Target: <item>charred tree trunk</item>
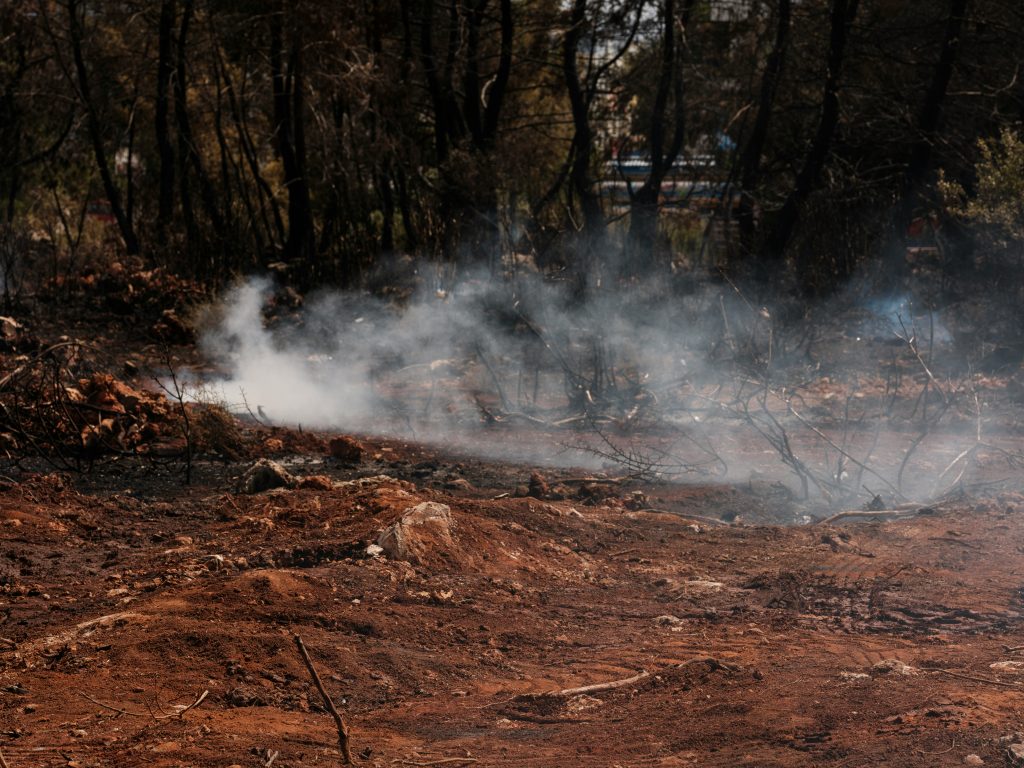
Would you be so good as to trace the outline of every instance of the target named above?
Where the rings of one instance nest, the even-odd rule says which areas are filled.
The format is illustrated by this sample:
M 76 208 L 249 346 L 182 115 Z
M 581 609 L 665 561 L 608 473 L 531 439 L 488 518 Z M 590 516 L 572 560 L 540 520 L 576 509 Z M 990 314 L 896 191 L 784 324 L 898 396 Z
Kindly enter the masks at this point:
M 859 0 L 832 0 L 830 15 L 830 31 L 826 78 L 821 111 L 816 131 L 809 150 L 794 185 L 765 241 L 761 254 L 760 277 L 764 282 L 781 261 L 798 222 L 801 208 L 816 186 L 827 159 L 840 116 L 839 91 L 840 76 L 850 29 L 858 10 Z
M 119 229 L 127 254 L 134 255 L 139 253 L 139 241 L 123 206 L 121 194 L 112 176 L 103 139 L 100 121 L 91 92 L 89 78 L 82 47 L 83 35 L 82 23 L 79 17 L 79 10 L 83 4 L 77 0 L 68 0 L 69 34 L 77 82 L 78 93 L 86 113 L 87 130 L 104 191 Z
M 685 0 L 678 20 L 675 0 L 664 0 L 662 15 L 661 65 L 653 104 L 648 137 L 648 150 L 650 157 L 650 172 L 641 187 L 631 198 L 628 262 L 624 267 L 625 274 L 634 277 L 651 273 L 664 260 L 659 252 L 658 231 L 659 204 L 662 185 L 682 149 L 685 133 L 685 112 L 683 79 L 676 28 L 677 24 L 685 29 L 695 0 Z M 670 95 L 673 103 L 671 119 L 667 114 Z M 672 133 L 670 137 L 666 135 L 666 126 L 670 122 Z
M 218 269 L 214 261 L 220 258 L 221 242 L 225 234 L 225 223 L 220 211 L 216 193 L 202 163 L 193 134 L 188 105 L 188 84 L 189 80 L 187 54 L 189 33 L 195 10 L 195 0 L 183 0 L 182 15 L 178 34 L 174 83 L 174 102 L 178 136 L 178 170 L 182 207 L 192 248 L 193 267 L 205 274 L 212 274 Z M 209 246 L 202 241 L 191 193 L 190 172 L 194 174 L 198 187 L 203 210 L 213 231 L 214 253 L 207 253 Z
M 172 58 L 172 40 L 176 14 L 176 0 L 162 0 L 159 22 L 158 60 L 154 125 L 159 158 L 158 234 L 162 234 L 172 218 L 174 190 L 174 154 L 169 134 L 170 88 L 174 65 Z
M 890 266 L 898 273 L 903 271 L 905 264 L 906 230 L 920 201 L 920 192 L 929 171 L 942 113 L 960 47 L 961 34 L 969 0 L 951 0 L 942 47 L 917 122 L 917 139 L 913 146 L 908 164 L 902 180 L 899 202 L 896 208 L 893 224 L 894 234 Z
M 741 199 L 737 220 L 744 252 L 748 254 L 752 252 L 755 229 L 754 214 L 754 191 L 760 181 L 761 171 L 761 159 L 767 142 L 772 112 L 788 45 L 792 13 L 791 0 L 779 0 L 775 38 L 772 49 L 768 56 L 762 77 L 757 112 L 751 132 L 740 161 L 740 175 Z
M 579 203 L 582 219 L 579 226 L 580 247 L 576 264 L 577 280 L 581 285 L 587 281 L 594 264 L 594 250 L 604 239 L 605 219 L 591 173 L 595 136 L 590 120 L 590 99 L 580 78 L 577 66 L 577 56 L 587 14 L 587 0 L 574 0 L 569 17 L 569 26 L 563 39 L 562 56 L 563 74 L 569 98 L 574 130 L 569 174 L 570 190 Z
M 310 190 L 306 173 L 306 152 L 304 126 L 304 94 L 302 44 L 299 26 L 286 16 L 283 6 L 279 5 L 277 14 L 271 18 L 270 43 L 270 57 L 273 91 L 274 133 L 284 172 L 284 182 L 288 195 L 288 233 L 285 245 L 285 257 L 297 264 L 304 279 L 308 281 L 319 273 L 319 266 L 316 262 L 316 244 Z M 292 35 L 287 66 L 284 61 L 284 46 L 283 29 L 286 25 Z

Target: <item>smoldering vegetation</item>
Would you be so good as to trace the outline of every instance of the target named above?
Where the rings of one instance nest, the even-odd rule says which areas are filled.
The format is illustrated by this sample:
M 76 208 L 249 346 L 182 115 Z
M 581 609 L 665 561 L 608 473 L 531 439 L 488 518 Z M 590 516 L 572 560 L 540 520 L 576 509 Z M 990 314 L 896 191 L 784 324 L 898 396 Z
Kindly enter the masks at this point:
M 642 285 L 579 299 L 563 286 L 528 273 L 501 281 L 485 275 L 461 279 L 447 290 L 422 286 L 405 301 L 391 302 L 364 294 L 324 291 L 310 296 L 302 307 L 290 306 L 268 279 L 239 282 L 208 315 L 201 345 L 224 374 L 201 384 L 238 410 L 273 423 L 401 437 L 440 444 L 464 453 L 550 464 L 583 466 L 655 480 L 718 480 L 764 486 L 816 506 L 851 508 L 867 503 L 885 507 L 943 498 L 973 484 L 999 482 L 1021 459 L 1011 444 L 1016 381 L 995 376 L 1008 349 L 977 341 L 978 325 L 955 304 L 950 312 L 924 311 L 912 295 L 864 299 L 854 289 L 817 309 L 797 314 L 796 305 L 755 303 L 729 282 L 671 294 L 664 286 Z

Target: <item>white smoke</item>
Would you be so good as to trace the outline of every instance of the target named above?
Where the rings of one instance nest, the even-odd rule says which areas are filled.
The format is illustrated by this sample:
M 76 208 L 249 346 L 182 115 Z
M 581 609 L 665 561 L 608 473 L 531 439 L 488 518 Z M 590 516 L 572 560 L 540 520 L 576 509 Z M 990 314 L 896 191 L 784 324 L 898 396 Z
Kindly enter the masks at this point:
M 229 404 L 241 401 L 276 424 L 413 438 L 485 455 L 578 465 L 600 465 L 605 459 L 565 447 L 568 442 L 630 455 L 665 456 L 701 471 L 725 472 L 730 480 L 746 480 L 755 469 L 799 486 L 752 423 L 742 419 L 740 394 L 751 404 L 752 369 L 772 378 L 774 413 L 807 468 L 837 482 L 856 476 L 878 491 L 895 482 L 915 428 L 910 422 L 874 428 L 883 419 L 881 399 L 799 401 L 800 417 L 786 410 L 783 393 L 815 381 L 854 382 L 874 364 L 852 325 L 845 331 L 852 341 L 845 362 L 826 337 L 820 346 L 831 355 L 828 372 L 809 350 L 778 336 L 770 311 L 753 306 L 727 286 L 681 297 L 640 287 L 579 302 L 561 288 L 535 276 L 508 282 L 486 277 L 462 279 L 449 293 L 422 290 L 399 306 L 366 294 L 326 292 L 311 296 L 302 310 L 267 323 L 264 313 L 275 287 L 265 279 L 249 279 L 226 294 L 201 341 L 204 351 L 227 373 L 213 384 Z M 936 472 L 973 439 L 963 429 L 932 435 L 915 446 L 902 475 L 913 480 L 913 494 L 934 484 Z M 588 409 L 600 398 L 604 436 L 584 422 L 579 432 L 559 431 L 517 442 L 512 425 L 550 424 Z M 920 325 L 922 318 L 905 299 L 885 304 L 863 305 L 876 327 L 895 338 L 901 322 Z M 850 450 L 847 460 L 801 420 L 811 416 Z M 862 456 L 872 439 L 871 472 L 861 472 L 849 459 Z M 938 316 L 929 319 L 937 344 L 945 340 L 945 328 Z M 895 347 L 913 376 L 916 363 L 910 350 Z M 507 420 L 503 430 L 485 429 L 494 416 Z

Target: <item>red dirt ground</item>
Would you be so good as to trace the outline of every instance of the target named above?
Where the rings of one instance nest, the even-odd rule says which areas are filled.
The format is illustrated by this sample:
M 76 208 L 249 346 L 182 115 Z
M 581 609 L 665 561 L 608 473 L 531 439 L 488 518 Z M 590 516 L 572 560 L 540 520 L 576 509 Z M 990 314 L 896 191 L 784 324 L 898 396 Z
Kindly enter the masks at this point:
M 374 441 L 370 465 L 359 471 L 327 465 L 335 487 L 236 495 L 226 479 L 185 489 L 170 484 L 157 499 L 128 489 L 85 493 L 57 475 L 43 475 L 0 490 L 0 613 L 7 642 L 0 649 L 0 745 L 10 766 L 299 766 L 340 764 L 335 732 L 292 642 L 300 634 L 347 720 L 358 765 L 533 766 L 955 766 L 972 755 L 999 766 L 1024 710 L 1024 497 L 1015 494 L 950 504 L 910 519 L 798 527 L 718 527 L 684 518 L 754 512 L 765 502 L 738 487 L 664 487 L 647 490 L 672 514 L 628 511 L 622 504 L 635 487 L 616 487 L 598 503 L 493 497 L 527 481 L 529 469 L 440 456 L 420 447 Z M 451 545 L 438 540 L 416 565 L 364 554 L 380 531 L 421 500 L 448 504 L 454 521 Z M 544 696 L 552 691 L 630 678 L 644 671 L 650 675 L 623 687 L 579 695 Z M 377 471 L 394 475 L 345 484 L 346 478 Z M 176 713 L 206 689 L 208 698 L 179 717 Z M 875 666 L 890 659 L 911 667 L 886 671 Z

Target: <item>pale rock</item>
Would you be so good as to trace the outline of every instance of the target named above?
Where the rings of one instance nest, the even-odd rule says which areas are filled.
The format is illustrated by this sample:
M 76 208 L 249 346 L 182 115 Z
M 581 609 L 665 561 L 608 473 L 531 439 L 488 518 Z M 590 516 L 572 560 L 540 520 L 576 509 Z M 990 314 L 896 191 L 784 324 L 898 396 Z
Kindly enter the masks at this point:
M 377 543 L 391 559 L 413 562 L 420 562 L 432 551 L 450 548 L 453 544 L 451 531 L 453 522 L 449 506 L 433 502 L 424 502 L 406 510 L 397 522 L 384 530 L 378 538 Z
M 242 477 L 239 484 L 241 491 L 247 494 L 255 494 L 277 488 L 287 488 L 296 485 L 296 479 L 279 464 L 267 459 L 259 459 Z
M 891 674 L 905 676 L 910 676 L 918 674 L 918 670 L 897 659 L 885 659 L 878 662 L 871 667 L 872 674 L 885 675 Z

